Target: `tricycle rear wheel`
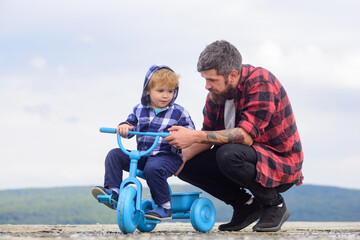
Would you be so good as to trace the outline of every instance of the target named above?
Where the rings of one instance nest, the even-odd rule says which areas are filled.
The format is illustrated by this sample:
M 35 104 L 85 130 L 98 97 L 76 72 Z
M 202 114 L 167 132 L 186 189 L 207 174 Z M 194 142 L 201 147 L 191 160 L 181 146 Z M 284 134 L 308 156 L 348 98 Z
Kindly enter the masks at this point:
M 140 214 L 140 218 L 139 223 L 137 229 L 142 232 L 149 232 L 153 230 L 156 226 L 158 224 L 154 223 L 147 223 L 145 222 L 146 220 L 144 216 L 146 212 L 151 211 L 153 207 L 152 205 L 152 201 L 145 199 L 146 200 L 142 200 L 141 205 L 142 212 Z
M 197 198 L 193 203 L 190 210 L 190 217 L 191 223 L 194 229 L 201 232 L 206 232 L 211 230 L 215 224 L 216 212 L 215 208 L 213 204 L 209 199 L 205 198 Z

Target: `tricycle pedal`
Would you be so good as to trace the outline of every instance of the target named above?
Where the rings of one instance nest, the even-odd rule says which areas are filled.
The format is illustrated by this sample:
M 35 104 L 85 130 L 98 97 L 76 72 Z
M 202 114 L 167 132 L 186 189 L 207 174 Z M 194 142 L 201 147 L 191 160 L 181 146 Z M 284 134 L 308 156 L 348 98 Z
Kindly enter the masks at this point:
M 98 195 L 97 198 L 98 202 L 101 203 L 108 204 L 112 204 L 112 195 Z

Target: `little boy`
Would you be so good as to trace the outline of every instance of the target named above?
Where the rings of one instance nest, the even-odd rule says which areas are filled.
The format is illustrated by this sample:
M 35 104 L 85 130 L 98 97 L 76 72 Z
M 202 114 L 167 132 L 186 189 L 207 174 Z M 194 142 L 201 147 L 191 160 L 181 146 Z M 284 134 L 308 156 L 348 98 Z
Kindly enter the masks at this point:
M 194 124 L 188 112 L 182 107 L 174 102 L 178 94 L 179 85 L 178 81 L 179 77 L 172 69 L 165 65 L 157 66 L 155 65 L 150 67 L 145 77 L 142 96 L 141 103 L 135 106 L 125 122 L 119 124 L 117 128 L 118 133 L 127 138 L 131 138 L 134 135 L 128 135 L 129 130 L 144 132 L 168 132 L 168 128 L 174 125 L 183 126 L 190 129 L 195 129 Z M 171 209 L 169 187 L 168 189 L 167 178 L 175 174 L 182 164 L 181 150 L 179 150 L 167 143 L 164 139 L 160 138 L 159 142 L 153 151 L 148 155 L 141 158 L 138 162 L 138 169 L 142 170 L 147 182 L 153 199 L 157 207 L 146 213 L 145 217 L 150 219 L 163 220 L 171 219 Z M 122 170 L 129 171 L 130 162 L 130 158 L 118 148 L 111 150 L 106 157 L 105 164 L 105 172 L 104 187 L 96 186 L 91 192 L 96 199 L 98 195 L 110 194 L 117 203 L 119 191 L 119 187 L 122 181 Z M 137 135 L 137 148 L 140 152 L 145 151 L 153 144 L 155 137 Z M 113 208 L 113 205 L 108 204 L 108 207 Z

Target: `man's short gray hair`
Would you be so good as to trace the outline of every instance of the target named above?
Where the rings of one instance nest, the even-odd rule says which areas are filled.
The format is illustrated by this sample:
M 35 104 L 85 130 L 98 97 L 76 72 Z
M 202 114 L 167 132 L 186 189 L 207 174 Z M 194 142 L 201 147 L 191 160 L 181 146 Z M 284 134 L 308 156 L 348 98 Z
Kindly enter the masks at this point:
M 242 67 L 242 57 L 240 53 L 235 46 L 224 40 L 218 40 L 206 46 L 206 47 L 201 53 L 198 60 L 197 67 L 198 72 L 213 69 L 217 70 L 217 74 L 226 77 L 234 70 L 237 70 L 240 75 Z

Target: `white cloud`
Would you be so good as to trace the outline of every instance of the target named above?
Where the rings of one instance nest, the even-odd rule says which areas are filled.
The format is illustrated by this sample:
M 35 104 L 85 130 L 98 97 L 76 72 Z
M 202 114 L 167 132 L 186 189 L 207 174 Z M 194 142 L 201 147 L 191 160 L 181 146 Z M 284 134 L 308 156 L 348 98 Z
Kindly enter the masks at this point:
M 33 67 L 39 70 L 43 70 L 45 67 L 47 63 L 47 60 L 45 58 L 40 56 L 37 56 L 29 60 L 29 64 Z
M 95 42 L 95 37 L 93 36 L 85 35 L 81 35 L 77 37 L 77 41 L 84 43 L 90 43 Z
M 40 115 L 41 117 L 46 118 L 49 116 L 50 112 L 50 108 L 49 104 L 47 104 L 43 103 L 45 104 L 35 105 L 26 105 L 23 107 L 24 111 L 28 113 Z
M 67 69 L 66 68 L 66 67 L 62 65 L 58 65 L 60 66 L 57 66 L 56 70 L 57 74 L 62 76 L 63 75 L 65 74 Z
M 310 44 L 302 46 L 282 46 L 281 42 L 269 41 L 263 41 L 258 47 L 255 55 L 251 59 L 260 65 L 268 69 L 276 75 L 274 76 L 280 76 L 287 81 L 292 81 L 298 85 L 300 80 L 302 85 L 306 85 L 310 87 L 315 87 L 330 86 L 334 88 L 355 88 L 360 89 L 360 81 L 357 76 L 357 71 L 360 67 L 360 54 L 356 52 L 353 53 L 349 52 L 340 53 L 329 52 L 320 45 Z
M 356 53 L 349 55 L 347 55 L 337 61 L 332 67 L 333 67 L 332 71 L 334 74 L 334 82 L 341 86 L 351 88 L 355 88 L 360 89 L 360 80 L 358 76 L 358 72 L 360 68 L 360 53 Z

